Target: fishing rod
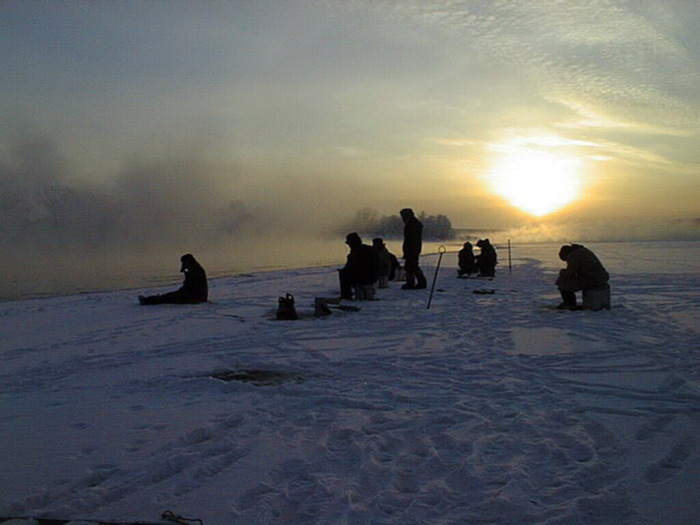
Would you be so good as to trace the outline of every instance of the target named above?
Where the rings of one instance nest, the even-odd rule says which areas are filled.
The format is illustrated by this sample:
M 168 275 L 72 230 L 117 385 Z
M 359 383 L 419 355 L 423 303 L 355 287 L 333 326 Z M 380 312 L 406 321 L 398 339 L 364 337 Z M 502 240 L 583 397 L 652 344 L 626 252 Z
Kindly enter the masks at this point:
M 442 245 L 438 248 L 439 256 L 434 275 L 430 293 L 429 298 L 426 309 L 430 308 L 435 287 L 440 266 L 443 254 L 447 252 L 446 246 Z

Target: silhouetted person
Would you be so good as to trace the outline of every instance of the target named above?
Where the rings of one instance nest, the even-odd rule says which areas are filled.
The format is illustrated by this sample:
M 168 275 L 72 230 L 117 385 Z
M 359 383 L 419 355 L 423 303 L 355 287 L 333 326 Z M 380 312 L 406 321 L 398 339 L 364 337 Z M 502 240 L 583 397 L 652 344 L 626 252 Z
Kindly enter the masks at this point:
M 377 251 L 374 247 L 364 244 L 358 234 L 354 232 L 346 236 L 346 243 L 350 249 L 345 265 L 339 272 L 341 298 L 346 299 L 353 299 L 353 288 L 362 286 L 371 285 L 377 282 L 379 271 L 379 255 Z
M 476 264 L 476 259 L 473 250 L 473 245 L 469 242 L 465 242 L 462 249 L 458 253 L 458 276 L 461 277 L 464 275 L 468 276 L 473 273 L 477 273 L 479 269 Z
M 476 258 L 476 264 L 479 270 L 479 276 L 486 277 L 495 277 L 495 267 L 497 264 L 497 255 L 495 250 L 488 238 L 484 239 L 480 239 L 475 245 L 480 248 L 480 254 Z
M 400 211 L 400 215 L 404 223 L 403 257 L 405 262 L 404 267 L 406 274 L 406 284 L 402 285 L 402 289 L 423 289 L 427 287 L 427 281 L 422 271 L 419 266 L 419 257 L 422 250 L 422 233 L 423 225 L 415 216 L 413 210 L 409 208 L 405 208 Z
M 378 288 L 388 288 L 388 283 L 392 270 L 392 262 L 391 255 L 388 251 L 382 238 L 375 238 L 372 240 L 373 248 L 378 252 Z
M 595 254 L 580 244 L 562 245 L 559 252 L 559 258 L 566 263 L 566 268 L 560 270 L 559 276 L 555 283 L 559 289 L 563 301 L 557 308 L 564 309 L 577 309 L 576 292 L 582 290 L 592 289 L 606 286 L 610 276 Z
M 400 273 L 401 269 L 402 269 L 397 257 L 392 253 L 388 252 L 391 263 L 391 268 L 389 276 L 389 281 L 400 280 Z
M 139 301 L 141 305 L 170 304 L 194 304 L 206 302 L 208 298 L 208 287 L 206 274 L 201 265 L 197 262 L 192 254 L 185 254 L 180 259 L 182 264 L 180 271 L 184 273 L 185 277 L 184 283 L 178 290 L 161 295 L 156 295 L 147 297 L 139 296 Z

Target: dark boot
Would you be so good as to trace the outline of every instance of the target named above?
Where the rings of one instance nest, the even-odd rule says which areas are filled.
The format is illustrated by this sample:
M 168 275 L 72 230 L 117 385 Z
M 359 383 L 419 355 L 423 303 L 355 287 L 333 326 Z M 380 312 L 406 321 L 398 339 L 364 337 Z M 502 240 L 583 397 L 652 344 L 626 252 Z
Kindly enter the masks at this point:
M 352 300 L 353 297 L 351 277 L 347 274 L 349 273 L 343 269 L 338 269 L 339 275 L 340 293 L 341 299 Z
M 400 288 L 405 290 L 414 289 L 416 288 L 416 276 L 414 273 L 410 272 L 406 272 L 406 284 L 405 284 Z
M 427 281 L 421 269 L 418 269 L 416 273 L 416 277 L 417 281 L 416 286 L 417 289 L 423 289 L 427 288 Z
M 575 292 L 568 292 L 560 289 L 560 292 L 563 302 L 556 308 L 561 309 L 576 310 L 577 308 L 576 296 Z

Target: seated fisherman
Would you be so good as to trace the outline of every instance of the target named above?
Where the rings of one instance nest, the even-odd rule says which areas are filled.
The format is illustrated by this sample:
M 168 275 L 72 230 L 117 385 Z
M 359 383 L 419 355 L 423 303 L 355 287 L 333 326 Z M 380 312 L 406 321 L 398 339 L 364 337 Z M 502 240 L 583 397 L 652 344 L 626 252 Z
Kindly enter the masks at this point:
M 351 248 L 345 265 L 339 272 L 341 299 L 353 299 L 353 288 L 371 285 L 377 282 L 379 273 L 379 256 L 376 249 L 371 246 L 363 244 L 359 235 L 353 232 L 347 235 L 345 243 Z
M 476 263 L 479 269 L 479 276 L 484 277 L 495 277 L 495 267 L 497 264 L 497 255 L 495 249 L 488 238 L 484 239 L 480 239 L 475 245 L 480 248 L 480 255 L 476 256 Z
M 564 301 L 557 308 L 562 309 L 568 309 L 573 310 L 577 309 L 576 291 L 591 289 L 606 286 L 610 276 L 595 254 L 580 244 L 562 245 L 559 252 L 559 258 L 567 264 L 566 268 L 561 269 L 556 284 Z
M 169 304 L 194 304 L 206 302 L 208 297 L 208 287 L 206 274 L 201 265 L 197 262 L 192 254 L 186 254 L 181 257 L 181 270 L 185 275 L 185 279 L 183 285 L 178 290 L 161 295 L 156 295 L 147 297 L 139 296 L 139 303 L 143 305 Z
M 374 238 L 372 241 L 374 249 L 377 251 L 379 263 L 378 270 L 378 288 L 388 288 L 389 284 L 390 276 L 392 272 L 392 262 L 391 255 L 388 251 L 382 238 Z
M 462 249 L 458 253 L 458 276 L 461 277 L 465 275 L 468 276 L 473 273 L 477 273 L 479 269 L 476 263 L 476 259 L 473 250 L 473 245 L 469 242 L 465 242 Z

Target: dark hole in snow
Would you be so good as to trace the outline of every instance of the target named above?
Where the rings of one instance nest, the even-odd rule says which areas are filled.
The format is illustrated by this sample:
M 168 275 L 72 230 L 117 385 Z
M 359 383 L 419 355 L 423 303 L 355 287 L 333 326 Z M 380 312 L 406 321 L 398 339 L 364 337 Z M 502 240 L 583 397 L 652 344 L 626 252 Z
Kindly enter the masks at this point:
M 292 381 L 298 383 L 303 381 L 303 377 L 298 374 L 287 372 L 264 370 L 255 370 L 241 370 L 220 372 L 210 375 L 214 378 L 225 382 L 236 381 L 244 382 L 253 384 L 257 386 L 273 386 L 280 385 L 284 383 Z

